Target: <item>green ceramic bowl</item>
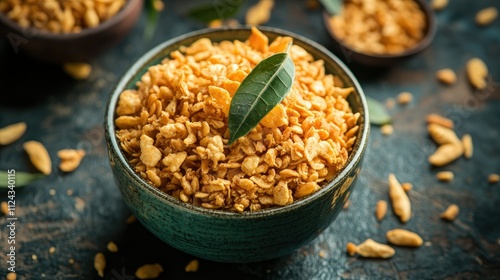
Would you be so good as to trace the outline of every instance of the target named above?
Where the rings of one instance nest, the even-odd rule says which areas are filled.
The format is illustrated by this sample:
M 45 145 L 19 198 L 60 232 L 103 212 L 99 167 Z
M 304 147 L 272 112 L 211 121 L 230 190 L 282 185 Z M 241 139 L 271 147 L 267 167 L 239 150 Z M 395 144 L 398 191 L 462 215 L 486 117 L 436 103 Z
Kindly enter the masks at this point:
M 205 37 L 215 42 L 226 40 L 246 40 L 250 34 L 250 28 L 226 29 L 206 29 L 179 36 L 156 47 L 140 58 L 124 75 L 118 83 L 108 102 L 105 120 L 105 130 L 110 162 L 115 179 L 126 203 L 141 223 L 156 236 L 171 246 L 200 258 L 223 262 L 255 262 L 279 257 L 290 253 L 311 241 L 333 222 L 351 193 L 356 178 L 360 171 L 363 155 L 366 148 L 369 133 L 368 110 L 363 92 L 355 77 L 340 60 L 323 47 L 303 37 L 279 29 L 259 27 L 271 40 L 278 36 L 290 36 L 294 38 L 294 43 L 302 47 L 316 58 L 324 60 L 327 73 L 333 73 L 340 76 L 346 86 L 353 86 L 355 90 L 348 100 L 354 111 L 361 114 L 355 147 L 349 158 L 348 163 L 338 176 L 314 194 L 284 207 L 263 210 L 258 212 L 237 213 L 218 210 L 210 210 L 184 203 L 162 192 L 150 185 L 133 171 L 122 151 L 115 135 L 115 111 L 120 93 L 126 89 L 135 88 L 135 84 L 146 71 L 149 66 L 157 64 L 171 52 L 178 49 L 182 45 L 189 45 L 196 40 Z

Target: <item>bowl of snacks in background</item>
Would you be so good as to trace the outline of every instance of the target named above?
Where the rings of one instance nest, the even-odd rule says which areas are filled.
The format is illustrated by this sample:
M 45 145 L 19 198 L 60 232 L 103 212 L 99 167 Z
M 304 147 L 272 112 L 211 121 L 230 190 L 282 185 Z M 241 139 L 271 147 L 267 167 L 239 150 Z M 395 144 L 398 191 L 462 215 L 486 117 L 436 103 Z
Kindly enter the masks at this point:
M 283 256 L 308 243 L 333 222 L 350 195 L 360 169 L 369 133 L 367 105 L 363 92 L 355 77 L 341 61 L 324 48 L 308 39 L 280 29 L 265 27 L 199 30 L 171 39 L 145 54 L 121 78 L 110 98 L 106 109 L 105 130 L 109 157 L 115 180 L 127 205 L 148 230 L 174 248 L 205 259 L 224 262 L 254 262 Z
M 348 62 L 352 61 L 360 65 L 372 67 L 386 67 L 394 65 L 421 52 L 430 45 L 436 32 L 437 25 L 434 13 L 426 2 L 422 0 L 358 1 L 345 0 L 337 5 L 325 5 L 324 21 L 328 31 L 335 42 L 335 51 Z M 328 0 L 324 0 L 323 3 L 328 3 Z
M 143 5 L 143 0 L 81 1 L 65 1 L 59 0 L 49 1 L 7 0 L 0 2 L 0 33 L 5 35 L 16 51 L 22 50 L 28 55 L 40 61 L 51 63 L 82 62 L 92 58 L 113 46 L 128 34 L 140 16 Z

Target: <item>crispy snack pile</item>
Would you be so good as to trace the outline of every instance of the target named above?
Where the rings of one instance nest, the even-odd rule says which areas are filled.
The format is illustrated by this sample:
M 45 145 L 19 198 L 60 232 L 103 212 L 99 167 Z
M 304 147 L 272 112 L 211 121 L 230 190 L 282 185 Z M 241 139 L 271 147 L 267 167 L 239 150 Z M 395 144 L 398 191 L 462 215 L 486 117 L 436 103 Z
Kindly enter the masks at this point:
M 0 12 L 4 13 L 12 20 L 16 22 L 23 28 L 33 27 L 45 31 L 53 33 L 79 33 L 82 29 L 95 27 L 117 14 L 125 4 L 127 0 L 29 0 L 0 0 Z
M 342 12 L 338 15 L 332 16 L 329 23 L 336 36 L 346 44 L 357 51 L 372 54 L 396 54 L 401 53 L 408 49 L 412 48 L 422 40 L 425 34 L 426 22 L 426 16 L 417 3 L 413 0 L 346 0 L 343 5 Z
M 152 185 L 182 201 L 210 209 L 221 209 L 241 212 L 291 204 L 295 200 L 309 195 L 320 189 L 322 185 L 334 177 L 345 164 L 356 138 L 358 113 L 353 114 L 346 99 L 353 89 L 336 87 L 333 82 L 339 78 L 326 73 L 322 60 L 314 61 L 313 57 L 301 47 L 293 45 L 289 51 L 296 67 L 296 76 L 291 92 L 252 131 L 228 147 L 228 114 L 231 98 L 249 72 L 262 60 L 275 53 L 284 51 L 293 38 L 279 37 L 269 44 L 268 38 L 254 27 L 246 43 L 240 41 L 213 43 L 208 38 L 200 39 L 191 45 L 172 52 L 161 64 L 150 67 L 137 84 L 137 89 L 126 90 L 121 93 L 116 113 L 117 138 L 135 171 Z

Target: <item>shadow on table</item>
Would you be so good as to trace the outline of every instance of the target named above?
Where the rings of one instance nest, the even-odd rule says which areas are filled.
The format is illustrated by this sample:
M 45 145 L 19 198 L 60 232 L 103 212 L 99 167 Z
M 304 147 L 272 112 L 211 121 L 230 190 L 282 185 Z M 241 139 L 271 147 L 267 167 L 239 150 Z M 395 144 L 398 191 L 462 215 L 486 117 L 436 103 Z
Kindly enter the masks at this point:
M 1 104 L 5 106 L 23 107 L 33 105 L 42 101 L 50 95 L 63 94 L 76 82 L 64 73 L 60 65 L 52 65 L 39 62 L 27 56 L 21 52 L 17 52 L 11 47 L 7 41 L 0 40 L 0 81 L 2 81 L 2 89 L 0 92 Z M 48 57 L 52 54 L 47 53 Z
M 221 263 L 200 259 L 191 255 L 182 252 L 166 244 L 149 232 L 138 221 L 128 225 L 123 231 L 118 243 L 119 252 L 111 257 L 107 257 L 109 270 L 111 277 L 127 279 L 135 274 L 136 269 L 142 265 L 158 263 L 163 267 L 164 271 L 158 279 L 238 279 L 242 280 L 247 279 L 266 279 L 266 276 L 270 273 L 271 269 L 288 258 L 287 256 L 277 259 L 255 263 L 243 264 Z M 185 272 L 185 266 L 194 259 L 198 259 L 200 264 L 199 269 L 196 273 L 189 273 Z

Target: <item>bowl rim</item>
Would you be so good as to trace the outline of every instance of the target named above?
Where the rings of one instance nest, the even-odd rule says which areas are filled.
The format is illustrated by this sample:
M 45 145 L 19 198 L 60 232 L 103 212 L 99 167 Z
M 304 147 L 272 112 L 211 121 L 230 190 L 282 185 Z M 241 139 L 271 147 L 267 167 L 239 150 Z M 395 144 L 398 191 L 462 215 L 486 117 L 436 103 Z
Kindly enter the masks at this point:
M 0 11 L 0 23 L 4 24 L 10 32 L 14 32 L 20 35 L 20 34 L 26 37 L 26 39 L 35 39 L 59 41 L 67 41 L 74 40 L 97 34 L 104 30 L 108 29 L 122 21 L 126 20 L 131 11 L 135 8 L 135 3 L 141 2 L 141 7 L 144 0 L 128 0 L 118 13 L 109 19 L 92 28 L 83 28 L 80 32 L 64 33 L 56 33 L 40 30 L 34 27 L 23 28 L 16 22 L 10 19 L 7 15 Z
M 429 46 L 432 42 L 434 38 L 437 31 L 437 25 L 436 18 L 435 14 L 428 4 L 423 0 L 412 0 L 417 3 L 424 13 L 427 19 L 427 31 L 423 39 L 418 42 L 413 48 L 407 49 L 400 53 L 394 54 L 373 54 L 361 52 L 346 44 L 344 41 L 337 37 L 333 29 L 329 23 L 329 19 L 331 16 L 325 10 L 323 13 L 323 18 L 324 24 L 329 34 L 340 47 L 356 55 L 380 59 L 391 59 L 408 57 L 418 53 L 422 51 Z
M 187 33 L 168 40 L 158 45 L 140 57 L 120 78 L 112 91 L 106 106 L 104 125 L 106 141 L 108 145 L 110 160 L 113 152 L 118 159 L 120 166 L 124 167 L 125 171 L 140 187 L 159 198 L 170 206 L 180 208 L 185 211 L 195 214 L 228 219 L 240 218 L 249 219 L 285 213 L 311 203 L 319 198 L 331 188 L 337 189 L 342 186 L 341 182 L 361 160 L 367 146 L 370 128 L 368 107 L 364 93 L 359 83 L 353 74 L 341 60 L 325 48 L 317 43 L 300 35 L 277 28 L 260 26 L 259 30 L 267 34 L 271 33 L 277 36 L 289 36 L 313 48 L 322 53 L 330 59 L 342 70 L 353 83 L 360 101 L 359 110 L 361 112 L 360 133 L 353 150 L 355 154 L 351 153 L 346 164 L 335 178 L 323 185 L 319 190 L 308 196 L 285 206 L 268 208 L 254 212 L 249 211 L 237 212 L 226 210 L 208 209 L 181 201 L 147 183 L 140 175 L 133 170 L 121 149 L 115 134 L 115 113 L 120 93 L 126 89 L 126 85 L 132 81 L 144 67 L 149 67 L 151 62 L 160 56 L 163 50 L 169 46 L 200 35 L 209 36 L 214 33 L 233 31 L 251 31 L 249 26 L 234 28 L 207 28 Z

